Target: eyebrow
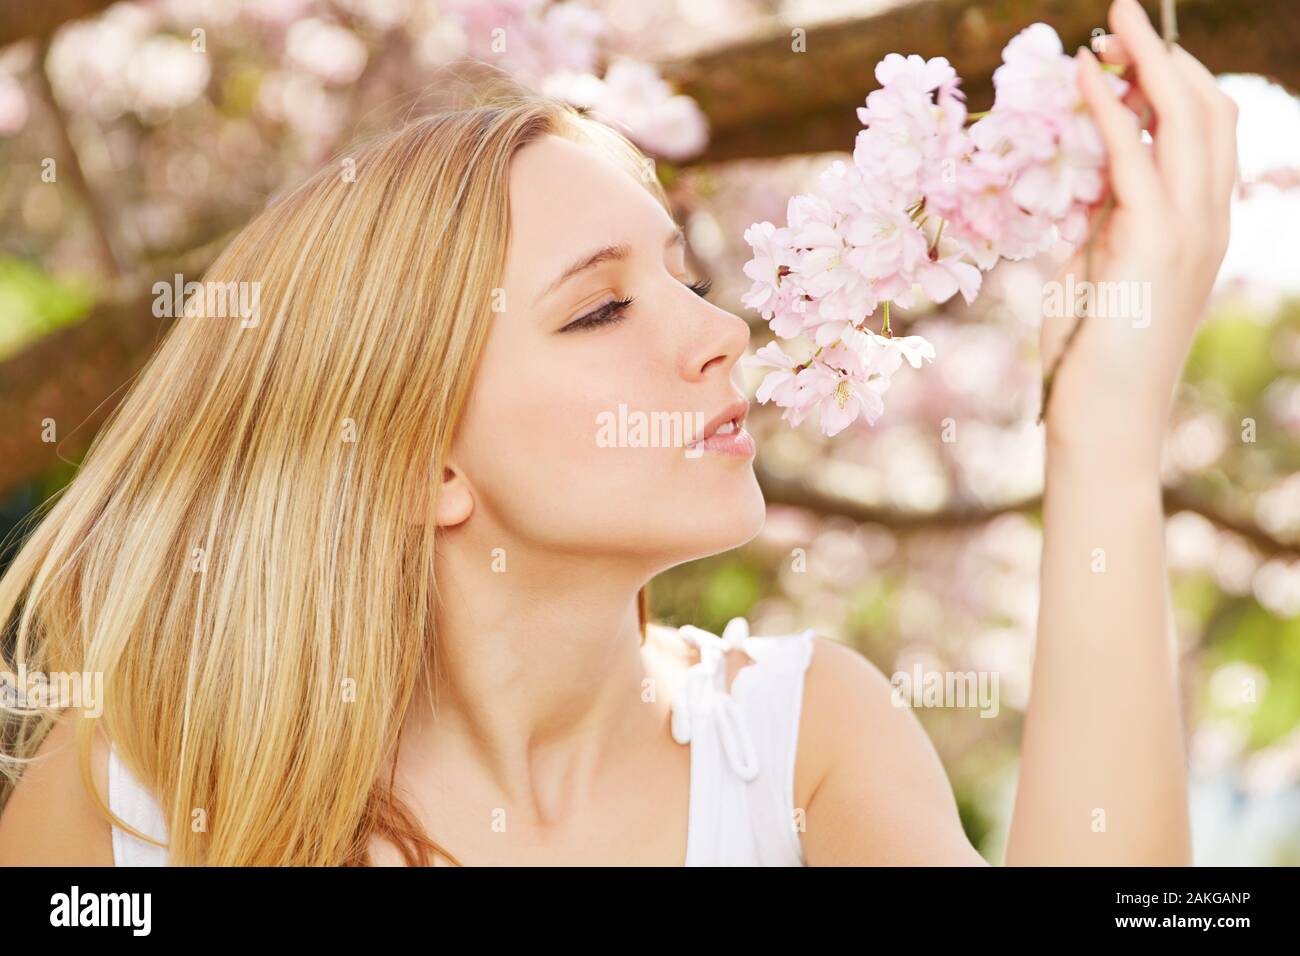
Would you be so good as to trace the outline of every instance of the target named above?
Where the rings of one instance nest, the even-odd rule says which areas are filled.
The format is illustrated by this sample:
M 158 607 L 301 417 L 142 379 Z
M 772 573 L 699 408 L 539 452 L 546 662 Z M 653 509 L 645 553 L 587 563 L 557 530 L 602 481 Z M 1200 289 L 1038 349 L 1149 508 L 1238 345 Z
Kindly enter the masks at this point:
M 625 259 L 631 254 L 631 248 L 626 244 L 606 246 L 576 261 L 557 277 L 536 299 L 534 305 L 555 291 L 572 277 L 588 269 L 605 262 Z M 678 225 L 667 238 L 664 245 L 665 249 L 686 244 L 686 238 L 683 229 Z

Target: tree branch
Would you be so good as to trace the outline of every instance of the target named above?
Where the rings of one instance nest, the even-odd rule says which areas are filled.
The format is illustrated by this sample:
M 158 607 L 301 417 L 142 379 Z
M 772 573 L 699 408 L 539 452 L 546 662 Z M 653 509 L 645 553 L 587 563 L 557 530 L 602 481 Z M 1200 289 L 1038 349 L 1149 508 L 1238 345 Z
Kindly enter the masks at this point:
M 1029 23 L 1039 19 L 1054 26 L 1069 51 L 1090 41 L 1093 29 L 1106 29 L 1107 0 L 920 0 L 893 5 L 877 15 L 807 27 L 806 53 L 792 52 L 791 24 L 754 38 L 660 65 L 665 76 L 698 101 L 711 123 L 710 144 L 693 164 L 748 158 L 849 150 L 860 127 L 855 111 L 876 84 L 873 66 L 890 51 L 948 57 L 958 69 L 972 111 L 992 105 L 992 75 L 1006 43 Z M 1300 91 L 1300 10 L 1292 0 L 1180 0 L 1178 14 L 1179 41 L 1215 74 L 1231 72 L 1261 73 L 1294 91 Z M 1157 3 L 1148 2 L 1148 11 L 1158 16 Z
M 103 207 L 87 180 L 69 130 L 69 118 L 59 103 L 49 78 L 46 65 L 49 43 L 44 39 L 40 44 L 33 70 L 37 85 L 45 104 L 51 115 L 57 142 L 56 171 L 61 170 L 87 211 L 103 266 L 107 274 L 114 279 L 120 278 L 123 271 L 115 240 Z
M 0 0 L 0 47 L 31 37 L 49 37 L 64 22 L 98 13 L 110 5 L 113 0 L 39 0 Z
M 857 522 L 879 524 L 899 532 L 959 530 L 980 526 L 1001 515 L 1014 513 L 1031 514 L 1041 510 L 1042 496 L 1032 496 L 992 506 L 974 505 L 958 505 L 934 511 L 911 511 L 873 505 L 820 491 L 800 481 L 779 478 L 757 464 L 755 470 L 767 503 L 800 508 L 821 515 L 845 516 Z M 1166 514 L 1187 511 L 1200 515 L 1222 530 L 1230 532 L 1247 540 L 1266 556 L 1300 556 L 1300 542 L 1288 542 L 1275 537 L 1249 520 L 1228 513 L 1182 488 L 1165 488 L 1163 497 Z

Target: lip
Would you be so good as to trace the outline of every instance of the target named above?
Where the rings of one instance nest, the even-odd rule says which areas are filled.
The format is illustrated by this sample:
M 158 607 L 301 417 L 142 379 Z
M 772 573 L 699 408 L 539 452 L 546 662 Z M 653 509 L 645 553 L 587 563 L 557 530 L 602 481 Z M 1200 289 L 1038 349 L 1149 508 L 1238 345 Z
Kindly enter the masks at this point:
M 733 457 L 748 458 L 753 456 L 756 450 L 753 438 L 743 427 L 749 410 L 749 403 L 743 400 L 738 400 L 730 403 L 707 423 L 701 433 L 701 437 L 687 445 L 688 455 L 708 451 Z M 725 424 L 734 420 L 737 427 L 733 432 L 719 435 L 716 431 Z
M 749 402 L 738 400 L 729 404 L 706 424 L 701 434 L 700 440 L 706 440 L 714 435 L 717 429 L 729 421 L 736 420 L 738 431 L 742 428 L 749 409 Z

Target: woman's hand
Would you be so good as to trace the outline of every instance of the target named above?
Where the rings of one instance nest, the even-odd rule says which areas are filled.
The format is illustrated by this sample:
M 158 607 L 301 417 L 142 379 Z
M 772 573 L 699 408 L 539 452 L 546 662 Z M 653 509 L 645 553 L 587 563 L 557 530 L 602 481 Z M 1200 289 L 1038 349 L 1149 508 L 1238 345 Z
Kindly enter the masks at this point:
M 1106 83 L 1096 58 L 1084 48 L 1078 55 L 1081 93 L 1100 130 L 1108 152 L 1113 209 L 1093 211 L 1094 224 L 1104 215 L 1094 242 L 1089 274 L 1085 275 L 1085 253 L 1082 247 L 1057 277 L 1066 293 L 1064 315 L 1044 316 L 1041 345 L 1045 368 L 1051 367 L 1074 323 L 1068 290 L 1090 279 L 1100 307 L 1118 306 L 1120 314 L 1086 317 L 1056 372 L 1045 421 L 1050 446 L 1136 457 L 1145 465 L 1157 466 L 1173 392 L 1227 246 L 1230 201 L 1237 174 L 1235 125 L 1237 109 L 1202 64 L 1177 45 L 1167 47 L 1136 0 L 1115 0 L 1108 13 L 1113 35 L 1101 46 L 1104 61 L 1131 67 L 1126 76 L 1133 88 L 1122 103 Z M 1142 143 L 1136 110 L 1144 111 L 1148 103 L 1154 120 L 1148 124 L 1155 146 Z
M 1081 92 L 1108 148 L 1113 208 L 1100 220 L 1087 277 L 1083 250 L 1068 264 L 1061 279 L 1091 280 L 1104 304 L 1127 307 L 1120 315 L 1086 316 L 1056 371 L 1046 413 L 1048 452 L 1044 487 L 1041 589 L 1031 695 L 1022 743 L 1022 762 L 1005 860 L 1018 864 L 1188 865 L 1192 858 L 1177 650 L 1164 559 L 1165 525 L 1159 477 L 1160 452 L 1173 392 L 1226 248 L 1229 203 L 1236 174 L 1235 109 L 1203 67 L 1181 49 L 1167 47 L 1135 0 L 1116 0 L 1108 14 L 1114 34 L 1103 47 L 1104 59 L 1133 67 L 1126 104 L 1117 99 L 1090 53 L 1079 54 Z M 1043 357 L 1049 369 L 1075 321 L 1068 312 L 1043 318 Z M 1133 108 L 1145 113 L 1149 103 L 1154 146 L 1143 144 Z

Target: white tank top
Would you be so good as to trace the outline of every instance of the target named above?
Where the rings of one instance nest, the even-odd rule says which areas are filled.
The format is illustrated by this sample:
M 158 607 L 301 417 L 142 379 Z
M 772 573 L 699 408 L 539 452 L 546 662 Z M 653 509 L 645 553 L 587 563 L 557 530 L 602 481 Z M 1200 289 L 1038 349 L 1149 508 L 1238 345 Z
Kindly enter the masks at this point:
M 734 618 L 720 637 L 687 624 L 674 632 L 700 650 L 700 660 L 689 668 L 672 701 L 671 729 L 674 740 L 690 746 L 690 790 L 686 866 L 805 866 L 794 799 L 794 779 L 805 672 L 813 655 L 813 630 L 786 636 L 750 637 L 745 618 Z M 140 831 L 166 842 L 166 824 L 156 800 L 110 749 L 109 766 L 109 804 L 114 813 Z M 167 866 L 167 851 L 113 826 L 112 838 L 115 866 Z M 726 651 L 742 648 L 753 661 L 738 670 L 728 693 Z

